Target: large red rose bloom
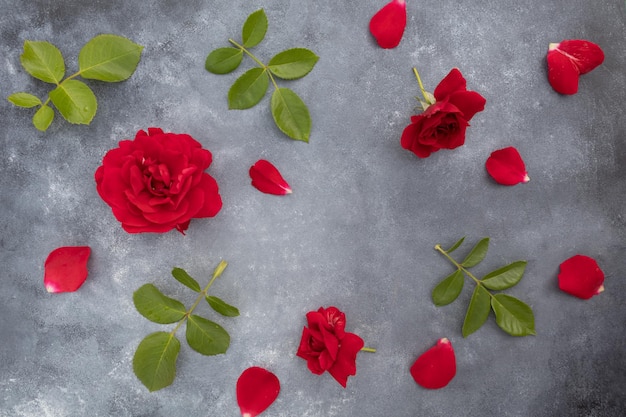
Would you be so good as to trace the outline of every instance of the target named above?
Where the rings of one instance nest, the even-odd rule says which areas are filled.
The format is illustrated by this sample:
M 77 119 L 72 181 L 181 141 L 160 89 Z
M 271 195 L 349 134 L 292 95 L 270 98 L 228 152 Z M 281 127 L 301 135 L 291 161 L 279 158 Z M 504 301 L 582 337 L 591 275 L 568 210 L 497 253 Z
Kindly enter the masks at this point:
M 439 83 L 434 92 L 435 103 L 430 105 L 422 114 L 411 116 L 411 124 L 404 129 L 401 139 L 401 146 L 421 158 L 425 158 L 440 149 L 453 149 L 464 144 L 465 140 L 465 133 L 471 119 L 476 113 L 484 109 L 486 101 L 479 93 L 466 90 L 466 81 L 460 71 L 455 68 Z
M 112 209 L 114 215 L 128 233 L 154 232 L 161 233 L 176 229 L 182 233 L 187 229 L 192 218 L 214 217 L 222 207 L 217 182 L 210 175 L 204 172 L 212 162 L 212 154 L 207 150 L 202 148 L 201 144 L 187 134 L 164 133 L 160 128 L 149 128 L 147 133 L 142 130 L 137 133 L 134 140 L 124 140 L 119 143 L 119 147 L 111 150 L 104 156 L 102 164 L 95 172 L 95 178 L 99 195 Z

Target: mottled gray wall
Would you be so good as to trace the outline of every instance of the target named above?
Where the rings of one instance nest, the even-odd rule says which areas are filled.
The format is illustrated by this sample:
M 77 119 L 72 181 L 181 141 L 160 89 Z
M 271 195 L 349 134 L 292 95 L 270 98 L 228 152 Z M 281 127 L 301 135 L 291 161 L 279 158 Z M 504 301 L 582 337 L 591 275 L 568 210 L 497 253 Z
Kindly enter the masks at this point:
M 385 0 L 163 1 L 0 1 L 0 229 L 0 417 L 139 416 L 238 416 L 234 390 L 237 377 L 249 365 L 265 366 L 281 378 L 282 392 L 266 416 L 395 416 L 621 416 L 626 408 L 625 268 L 626 120 L 621 116 L 626 96 L 625 6 L 623 1 L 547 0 L 408 1 L 409 22 L 399 48 L 380 50 L 368 33 L 368 21 Z M 178 233 L 127 235 L 96 193 L 93 174 L 105 152 L 149 125 L 191 134 L 215 155 L 209 172 L 219 183 L 225 207 L 214 219 L 193 220 L 186 237 Z M 151 395 L 132 373 L 132 354 L 142 337 L 162 327 L 147 321 L 133 309 L 132 292 L 147 281 L 189 303 L 194 296 L 168 276 L 172 266 L 182 266 L 204 283 L 220 258 L 231 263 L 214 290 L 243 312 L 237 319 L 217 319 L 233 336 L 228 354 L 208 359 L 183 346 L 178 362 L 178 376 L 172 386 Z M 46 95 L 48 86 L 30 77 L 18 63 L 24 40 L 47 40 L 60 47 L 72 73 L 82 44 L 99 33 L 121 34 L 146 47 L 140 65 L 129 81 L 117 84 L 89 82 L 99 100 L 98 113 L 90 126 L 73 126 L 57 117 L 46 134 L 33 129 L 30 111 L 13 107 L 4 98 L 17 90 Z M 237 75 L 211 75 L 204 70 L 205 55 L 238 34 L 247 14 L 263 6 L 271 23 L 266 40 L 255 50 L 265 61 L 280 50 L 298 46 L 311 48 L 321 59 L 306 79 L 286 83 L 306 100 L 314 120 L 310 144 L 291 142 L 272 123 L 267 98 L 253 110 L 227 111 L 226 93 Z M 492 247 L 478 274 L 518 259 L 528 259 L 526 277 L 509 292 L 532 305 L 536 318 L 537 337 L 513 338 L 500 331 L 492 318 L 470 338 L 462 339 L 461 326 L 470 290 L 452 305 L 437 309 L 429 299 L 433 286 L 452 269 L 433 249 L 436 242 L 448 245 L 464 234 L 471 241 L 491 235 Z M 420 160 L 399 146 L 400 135 L 415 107 L 418 88 L 411 70 L 415 65 L 430 91 L 454 66 L 461 69 L 470 87 L 488 99 L 486 109 L 474 118 L 464 147 Z M 351 378 L 345 391 L 328 375 L 314 376 L 295 354 L 307 311 L 334 304 L 347 312 L 348 330 L 358 334 L 379 353 L 358 355 L 358 376 Z M 573 37 L 597 42 L 607 55 L 604 64 L 581 79 L 579 94 L 567 97 L 556 94 L 547 83 L 545 56 L 548 44 Z M 43 261 L 53 248 L 67 245 L 91 245 L 88 280 L 77 293 L 50 295 L 43 289 Z M 408 366 L 440 337 L 449 337 L 457 353 L 458 374 L 448 387 L 437 391 L 423 390 L 412 381 Z M 556 279 L 559 263 L 578 252 L 596 258 L 606 274 L 605 293 L 584 302 L 558 291 Z M 531 182 L 513 187 L 498 186 L 485 173 L 484 162 L 492 150 L 515 145 L 526 161 Z M 262 194 L 249 185 L 248 167 L 261 157 L 277 164 L 295 192 L 284 198 Z

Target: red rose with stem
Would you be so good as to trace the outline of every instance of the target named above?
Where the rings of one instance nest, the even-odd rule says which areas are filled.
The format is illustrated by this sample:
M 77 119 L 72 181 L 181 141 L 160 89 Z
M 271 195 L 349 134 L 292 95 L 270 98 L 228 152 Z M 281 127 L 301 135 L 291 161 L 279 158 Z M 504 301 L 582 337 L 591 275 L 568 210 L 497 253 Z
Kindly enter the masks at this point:
M 455 68 L 438 84 L 433 94 L 426 93 L 416 68 L 414 71 L 425 101 L 421 102 L 424 112 L 411 117 L 411 124 L 404 129 L 401 139 L 401 146 L 421 158 L 425 158 L 441 149 L 453 149 L 465 144 L 465 133 L 471 119 L 476 113 L 484 109 L 486 101 L 479 93 L 466 90 L 466 81 L 460 71 Z
M 147 133 L 141 129 L 133 140 L 124 140 L 119 143 L 119 147 L 111 150 L 104 156 L 102 164 L 95 173 L 98 194 L 112 209 L 114 215 L 128 233 L 154 232 L 162 233 L 175 229 L 184 234 L 192 218 L 214 217 L 222 207 L 217 182 L 210 175 L 204 172 L 212 163 L 212 154 L 188 134 L 164 133 L 160 128 L 149 128 Z
M 345 314 L 335 307 L 321 308 L 316 311 L 312 311 L 306 314 L 308 327 L 304 327 L 297 355 L 307 361 L 307 366 L 312 373 L 320 375 L 326 371 L 345 388 L 349 376 L 356 375 L 356 358 L 359 351 L 376 352 L 371 348 L 364 348 L 364 342 L 358 335 L 345 331 L 346 320 Z

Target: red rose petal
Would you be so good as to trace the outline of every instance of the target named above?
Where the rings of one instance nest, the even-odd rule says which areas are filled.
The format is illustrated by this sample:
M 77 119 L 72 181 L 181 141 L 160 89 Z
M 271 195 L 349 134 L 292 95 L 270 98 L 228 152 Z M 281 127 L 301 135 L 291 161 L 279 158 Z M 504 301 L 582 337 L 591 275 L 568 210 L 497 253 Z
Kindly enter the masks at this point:
M 597 45 L 591 42 L 584 40 L 565 40 L 559 43 L 550 43 L 547 57 L 549 82 L 556 91 L 562 94 L 575 94 L 578 89 L 578 76 L 589 72 L 601 64 L 604 60 L 604 54 L 601 48 Z
M 558 50 L 554 49 L 549 51 L 547 55 L 548 73 L 548 79 L 550 84 L 557 93 L 569 95 L 575 94 L 578 90 L 578 86 L 579 70 L 573 62 L 566 56 L 561 54 Z
M 447 338 L 442 338 L 437 341 L 436 345 L 432 347 L 421 355 L 410 368 L 410 372 L 416 383 L 425 388 L 432 389 L 437 389 L 445 387 L 453 378 L 456 373 L 456 363 L 454 351 L 450 342 Z
M 392 0 L 376 13 L 372 18 L 369 25 L 370 31 L 376 40 L 379 46 L 386 49 L 394 48 L 400 43 L 406 24 L 406 5 L 405 0 Z
M 277 195 L 283 195 L 293 193 L 288 183 L 285 181 L 276 167 L 266 160 L 259 160 L 250 168 L 249 173 L 252 180 L 252 185 L 260 191 L 265 193 Z
M 581 74 L 587 73 L 599 66 L 604 60 L 604 54 L 601 48 L 596 44 L 586 40 L 565 40 L 557 44 L 552 44 L 556 50 L 565 55 L 575 64 Z
M 558 274 L 559 288 L 563 291 L 582 299 L 588 299 L 604 291 L 604 274 L 594 259 L 583 255 L 576 255 L 563 262 L 560 266 L 560 273 Z
M 278 378 L 271 372 L 259 367 L 250 367 L 243 372 L 237 381 L 236 390 L 237 400 L 243 417 L 254 417 L 260 414 L 270 406 L 274 402 L 278 395 L 280 390 L 280 383 Z
M 516 148 L 512 147 L 508 147 L 492 152 L 485 165 L 488 172 L 499 184 L 512 186 L 524 182 L 528 182 L 530 179 L 527 174 L 525 164 Z
M 87 267 L 87 263 L 91 250 L 89 246 L 83 246 L 79 247 L 61 247 L 54 250 L 49 254 L 44 264 L 44 284 L 47 291 L 51 293 L 66 292 L 71 292 L 75 291 L 83 284 L 86 279 L 88 274 Z

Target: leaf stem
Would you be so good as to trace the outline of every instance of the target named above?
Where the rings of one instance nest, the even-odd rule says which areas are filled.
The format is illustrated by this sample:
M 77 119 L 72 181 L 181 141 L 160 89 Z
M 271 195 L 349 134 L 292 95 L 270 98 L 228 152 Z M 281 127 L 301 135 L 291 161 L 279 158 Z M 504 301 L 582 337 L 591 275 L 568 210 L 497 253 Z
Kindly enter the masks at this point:
M 442 248 L 440 244 L 436 244 L 434 249 L 438 251 L 442 254 L 460 270 L 473 280 L 478 286 L 482 286 L 481 281 L 477 278 L 469 271 L 460 264 L 454 259 Z M 492 299 L 494 297 L 485 287 L 485 290 L 489 295 Z
M 209 289 L 213 283 L 222 273 L 228 264 L 223 259 L 214 270 L 213 275 L 211 279 L 207 285 L 200 293 L 191 307 L 187 311 L 184 316 L 170 333 L 173 336 L 195 309 L 202 299 L 206 297 Z
M 376 349 L 374 348 L 366 347 L 364 347 L 360 349 L 360 351 L 372 353 L 376 353 Z
M 429 95 L 426 91 L 424 87 L 418 72 L 416 68 L 414 66 L 413 71 L 414 73 L 418 82 L 423 98 L 424 96 L 425 101 L 428 105 L 432 105 L 433 103 L 430 96 Z
M 246 48 L 235 41 L 229 37 L 228 41 L 237 47 L 249 56 L 260 66 L 265 69 L 267 69 L 267 66 L 260 61 L 257 57 L 246 49 Z
M 268 67 L 253 54 L 249 51 L 246 48 L 235 41 L 229 37 L 228 41 L 237 47 L 243 52 L 247 54 L 249 56 L 262 68 L 266 71 L 275 89 L 278 90 L 279 88 L 271 72 Z

